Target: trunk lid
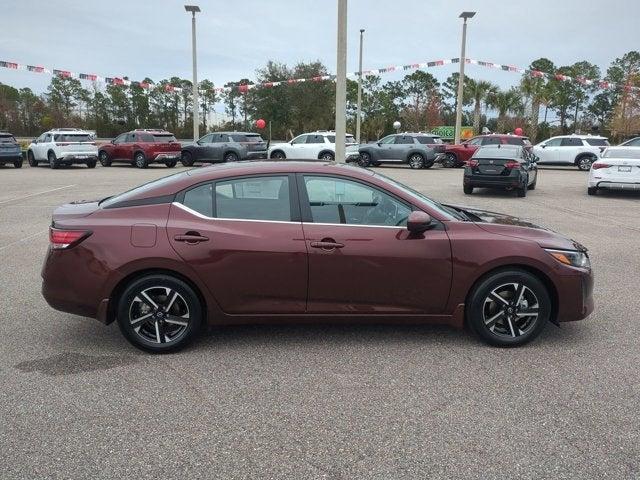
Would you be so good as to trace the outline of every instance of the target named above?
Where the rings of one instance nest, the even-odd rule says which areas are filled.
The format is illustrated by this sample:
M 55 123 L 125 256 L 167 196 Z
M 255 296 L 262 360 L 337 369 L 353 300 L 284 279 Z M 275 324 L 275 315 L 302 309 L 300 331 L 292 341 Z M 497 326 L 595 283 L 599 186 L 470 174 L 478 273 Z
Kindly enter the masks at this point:
M 97 210 L 99 209 L 99 201 L 95 200 L 85 200 L 81 201 L 73 202 L 65 204 L 55 209 L 53 213 L 52 218 L 54 224 L 77 218 L 87 217 Z
M 519 168 L 519 164 L 511 159 L 485 159 L 479 158 L 474 160 L 478 163 L 473 167 L 474 173 L 478 173 L 486 175 L 508 175 L 513 168 Z

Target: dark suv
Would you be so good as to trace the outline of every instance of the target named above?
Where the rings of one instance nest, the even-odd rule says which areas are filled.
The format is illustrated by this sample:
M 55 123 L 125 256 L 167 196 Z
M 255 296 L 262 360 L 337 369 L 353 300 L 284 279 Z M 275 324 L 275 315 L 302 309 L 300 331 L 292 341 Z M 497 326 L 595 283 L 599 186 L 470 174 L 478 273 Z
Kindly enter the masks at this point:
M 137 129 L 133 131 L 121 134 L 109 143 L 100 146 L 98 156 L 101 165 L 105 167 L 111 166 L 112 162 L 119 162 L 132 163 L 139 168 L 145 168 L 151 163 L 163 163 L 170 168 L 175 166 L 180 157 L 181 146 L 172 133 L 159 129 Z
M 21 148 L 12 134 L 7 132 L 0 132 L 0 167 L 4 166 L 7 163 L 13 163 L 15 168 L 21 168 L 23 163 Z
M 216 132 L 205 135 L 196 142 L 186 145 L 182 148 L 181 157 L 181 161 L 184 166 L 192 166 L 196 161 L 213 163 L 224 162 L 231 162 L 240 160 L 267 159 L 267 144 L 258 133 L 246 132 Z
M 356 160 L 360 166 L 366 167 L 371 166 L 377 166 L 383 163 L 399 163 L 406 164 L 415 169 L 432 167 L 443 153 L 445 147 L 440 137 L 436 135 L 423 133 L 406 133 L 389 135 L 374 143 L 359 146 L 359 156 Z

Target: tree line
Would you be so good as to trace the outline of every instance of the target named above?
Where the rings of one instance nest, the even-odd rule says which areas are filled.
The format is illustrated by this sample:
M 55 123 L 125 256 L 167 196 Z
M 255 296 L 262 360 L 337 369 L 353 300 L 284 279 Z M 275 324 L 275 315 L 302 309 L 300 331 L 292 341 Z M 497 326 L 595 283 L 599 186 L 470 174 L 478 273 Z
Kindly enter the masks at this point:
M 519 126 L 535 141 L 557 133 L 596 132 L 622 139 L 640 132 L 640 95 L 634 87 L 640 87 L 640 52 L 631 51 L 611 62 L 604 75 L 597 66 L 587 61 L 557 66 L 549 59 L 541 58 L 532 62 L 528 68 L 552 75 L 539 77 L 524 74 L 518 84 L 505 90 L 489 82 L 465 76 L 463 123 L 480 132 L 483 127 L 496 132 L 508 132 Z M 143 80 L 152 86 L 147 90 L 138 84 L 101 86 L 95 83 L 86 86 L 75 78 L 53 76 L 46 92 L 38 95 L 28 88 L 16 88 L 0 83 L 0 128 L 21 136 L 34 136 L 52 127 L 79 127 L 96 131 L 99 137 L 111 137 L 134 128 L 166 128 L 180 138 L 189 138 L 192 134 L 192 84 L 189 80 L 173 77 L 154 83 L 149 77 Z M 200 81 L 199 105 L 202 131 L 225 130 L 255 130 L 255 120 L 262 118 L 271 124 L 273 139 L 284 139 L 314 129 L 332 129 L 334 125 L 335 85 L 332 81 L 302 82 L 266 88 L 236 88 L 254 83 L 246 78 L 224 85 L 232 89 L 217 94 L 211 80 Z M 362 137 L 364 141 L 376 139 L 393 131 L 393 123 L 399 119 L 403 130 L 427 131 L 436 126 L 454 124 L 458 74 L 453 72 L 442 84 L 431 73 L 419 69 L 400 80 L 384 82 L 381 76 L 363 77 L 362 110 Z M 289 65 L 270 61 L 255 74 L 256 83 L 274 82 L 295 78 L 310 78 L 328 75 L 328 68 L 319 61 Z M 355 129 L 357 82 L 349 79 L 347 85 L 348 128 L 352 133 Z M 589 85 L 583 81 L 562 81 L 552 78 L 557 72 L 577 79 L 603 80 L 616 84 L 616 88 L 600 90 L 596 84 Z M 208 120 L 216 109 L 224 108 L 228 121 L 209 125 Z M 167 85 L 182 87 L 173 92 Z

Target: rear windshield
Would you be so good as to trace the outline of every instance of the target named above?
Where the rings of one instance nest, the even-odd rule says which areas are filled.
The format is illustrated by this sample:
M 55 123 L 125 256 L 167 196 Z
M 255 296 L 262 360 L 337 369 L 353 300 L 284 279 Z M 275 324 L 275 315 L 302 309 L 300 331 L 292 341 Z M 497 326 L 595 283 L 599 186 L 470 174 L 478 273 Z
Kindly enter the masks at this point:
M 507 137 L 505 143 L 511 145 L 516 145 L 521 146 L 530 145 L 530 143 L 528 139 L 520 137 Z
M 184 171 L 158 179 L 152 181 L 139 186 L 120 194 L 110 197 L 105 198 L 99 202 L 99 205 L 105 208 L 116 203 L 129 200 L 138 196 L 156 187 L 167 184 L 180 179 L 182 177 L 188 175 L 188 171 Z
M 473 158 L 482 158 L 509 159 L 521 159 L 521 149 L 509 147 L 505 148 L 491 147 L 481 147 L 474 153 Z
M 0 143 L 16 143 L 16 141 L 14 137 L 10 135 L 0 135 Z
M 177 141 L 174 135 L 172 134 L 153 134 L 154 141 L 157 142 L 165 143 L 169 142 L 175 142 Z
M 602 156 L 604 158 L 617 158 L 636 159 L 640 159 L 640 148 L 617 148 L 615 149 L 607 149 Z
M 424 144 L 442 144 L 443 142 L 441 138 L 439 137 L 419 136 L 417 137 L 416 137 L 419 143 Z
M 349 144 L 355 144 L 356 142 L 355 137 L 354 137 L 351 135 L 346 135 L 345 140 L 347 141 L 344 143 Z M 330 143 L 335 143 L 335 135 L 327 135 L 327 137 Z
M 233 141 L 241 143 L 256 143 L 265 142 L 259 134 L 231 134 L 230 136 Z
M 59 142 L 89 142 L 93 141 L 93 136 L 90 134 L 54 134 L 54 141 Z
M 584 140 L 590 145 L 593 146 L 608 146 L 609 142 L 605 139 L 599 138 L 588 138 Z

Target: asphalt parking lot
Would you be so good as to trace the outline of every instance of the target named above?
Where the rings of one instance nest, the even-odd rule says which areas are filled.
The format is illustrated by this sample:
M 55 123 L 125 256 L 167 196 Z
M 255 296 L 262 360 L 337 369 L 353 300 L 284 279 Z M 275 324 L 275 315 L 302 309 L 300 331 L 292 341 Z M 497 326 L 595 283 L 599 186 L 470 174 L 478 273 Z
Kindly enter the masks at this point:
M 480 190 L 467 197 L 462 192 L 462 170 L 436 168 L 421 171 L 387 167 L 380 170 L 438 200 L 515 214 L 570 236 L 589 247 L 596 278 L 596 311 L 586 320 L 547 329 L 534 343 L 512 350 L 489 348 L 465 332 L 434 326 L 254 326 L 212 329 L 186 351 L 157 357 L 137 351 L 122 338 L 117 327 L 52 310 L 40 296 L 40 274 L 52 209 L 65 201 L 103 197 L 175 171 L 160 166 L 142 170 L 127 167 L 47 169 L 26 167 L 0 169 L 0 339 L 0 478 L 288 478 L 373 479 L 454 478 L 640 478 L 640 337 L 638 328 L 640 252 L 640 195 L 629 194 L 586 195 L 587 174 L 573 169 L 541 169 L 537 189 L 523 199 L 510 194 Z

